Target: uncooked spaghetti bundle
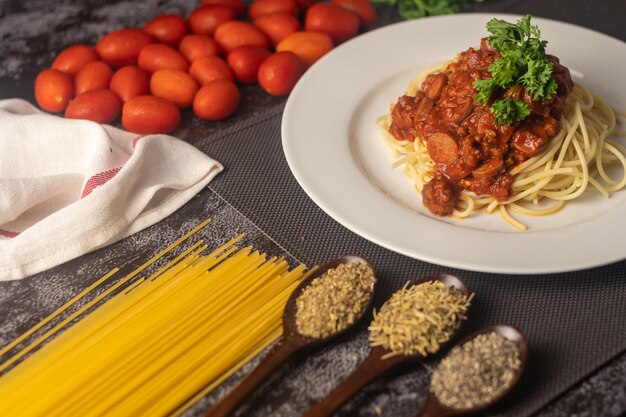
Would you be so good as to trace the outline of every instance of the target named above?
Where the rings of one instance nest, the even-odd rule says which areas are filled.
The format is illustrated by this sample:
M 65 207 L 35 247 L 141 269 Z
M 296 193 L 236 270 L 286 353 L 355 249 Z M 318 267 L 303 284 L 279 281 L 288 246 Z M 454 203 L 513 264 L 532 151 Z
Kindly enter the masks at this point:
M 0 370 L 5 370 L 32 351 L 32 355 L 0 377 L 0 416 L 36 416 L 160 416 L 180 414 L 188 404 L 211 390 L 281 335 L 281 317 L 287 298 L 306 274 L 304 264 L 291 269 L 285 259 L 270 258 L 250 247 L 240 248 L 235 246 L 241 235 L 207 254 L 207 246 L 201 241 L 196 242 L 151 275 L 139 278 L 141 272 L 175 248 L 209 222 L 206 221 L 127 276 L 122 279 L 0 364 Z M 16 346 L 72 308 L 74 303 L 115 274 L 115 269 L 1 351 L 0 355 L 11 353 Z M 114 294 L 84 318 L 36 351 L 49 337 L 55 335 L 75 318 L 110 294 Z

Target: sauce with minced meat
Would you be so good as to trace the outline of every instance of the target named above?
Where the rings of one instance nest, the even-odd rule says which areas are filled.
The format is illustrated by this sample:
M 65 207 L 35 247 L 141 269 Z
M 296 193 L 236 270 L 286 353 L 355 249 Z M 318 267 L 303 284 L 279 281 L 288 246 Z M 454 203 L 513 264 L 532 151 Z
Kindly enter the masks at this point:
M 558 85 L 557 92 L 552 99 L 534 103 L 530 94 L 523 87 L 514 87 L 494 93 L 492 100 L 513 95 L 516 99 L 523 100 L 531 110 L 531 115 L 523 121 L 515 125 L 496 125 L 489 107 L 476 102 L 473 81 L 478 78 L 484 79 L 492 77 L 487 69 L 500 55 L 484 38 L 479 49 L 470 48 L 464 52 L 442 72 L 430 75 L 425 79 L 415 97 L 405 95 L 399 98 L 391 113 L 392 121 L 389 131 L 397 140 L 414 140 L 418 137 L 423 139 L 431 158 L 436 164 L 433 174 L 433 179 L 424 186 L 422 192 L 423 203 L 433 214 L 444 216 L 452 214 L 462 189 L 466 189 L 478 195 L 492 195 L 499 201 L 505 201 L 510 197 L 512 180 L 509 169 L 542 152 L 551 138 L 557 134 L 564 102 L 574 86 L 568 69 L 560 64 L 557 57 L 546 55 L 553 63 L 553 75 Z

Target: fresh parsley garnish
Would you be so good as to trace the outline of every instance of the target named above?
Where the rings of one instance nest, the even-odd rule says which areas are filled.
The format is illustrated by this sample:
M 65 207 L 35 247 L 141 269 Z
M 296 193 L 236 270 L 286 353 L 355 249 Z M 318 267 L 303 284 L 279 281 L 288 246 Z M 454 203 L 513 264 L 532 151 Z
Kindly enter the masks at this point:
M 397 6 L 399 14 L 406 19 L 414 19 L 429 16 L 441 15 L 457 13 L 460 9 L 460 5 L 471 0 L 371 0 L 372 3 L 383 3 Z M 473 0 L 476 1 L 483 1 L 481 0 Z
M 476 79 L 473 84 L 476 91 L 476 101 L 480 104 L 487 105 L 491 100 L 497 88 L 504 90 L 514 86 L 522 86 L 531 94 L 533 101 L 542 101 L 552 98 L 558 88 L 553 76 L 553 63 L 545 57 L 546 41 L 540 39 L 540 31 L 538 27 L 530 23 L 531 15 L 525 15 L 515 24 L 498 19 L 493 19 L 487 23 L 486 27 L 490 34 L 489 39 L 490 45 L 496 49 L 501 56 L 489 66 L 490 79 Z M 495 121 L 499 124 L 512 124 L 523 120 L 530 115 L 530 110 L 526 103 L 510 96 L 503 99 L 494 101 L 491 107 L 491 112 L 496 116 Z
M 524 102 L 513 98 L 510 96 L 503 99 L 497 100 L 493 102 L 491 109 L 495 116 L 495 124 L 509 124 L 524 120 L 524 119 L 530 115 L 530 110 Z
M 519 80 L 521 83 L 533 96 L 534 101 L 551 98 L 556 91 L 558 86 L 553 76 L 553 63 L 546 60 L 536 60 L 528 62 L 527 70 L 525 74 L 521 76 Z
M 490 79 L 477 79 L 473 82 L 473 86 L 477 92 L 476 97 L 476 101 L 480 104 L 486 105 L 490 100 L 496 86 L 493 79 L 489 78 Z

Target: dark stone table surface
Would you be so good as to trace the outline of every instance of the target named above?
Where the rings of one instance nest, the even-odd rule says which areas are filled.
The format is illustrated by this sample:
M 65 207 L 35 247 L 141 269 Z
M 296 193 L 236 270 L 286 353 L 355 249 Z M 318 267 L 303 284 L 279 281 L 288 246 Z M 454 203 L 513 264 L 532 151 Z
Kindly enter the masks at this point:
M 180 0 L 109 1 L 79 0 L 0 0 L 0 98 L 20 97 L 33 101 L 32 85 L 37 72 L 50 64 L 55 54 L 67 45 L 80 42 L 92 43 L 107 32 L 125 26 L 140 26 L 152 17 L 164 13 L 176 13 L 186 16 L 197 6 L 196 1 Z M 203 238 L 218 240 L 237 231 L 245 230 L 250 242 L 271 253 L 283 253 L 284 249 L 209 187 L 176 214 L 140 234 L 54 269 L 42 279 L 0 283 L 0 347 L 49 312 L 51 307 L 71 297 L 79 289 L 69 276 L 81 273 L 84 265 L 90 262 L 100 271 L 112 265 L 131 265 L 148 254 L 164 239 L 172 240 L 177 230 L 209 215 L 213 217 L 216 227 Z M 303 389 L 325 391 L 328 387 L 315 384 L 320 373 L 330 376 L 326 383 L 332 384 L 352 368 L 366 352 L 366 342 L 361 332 L 345 343 L 301 361 L 290 364 L 275 377 L 283 380 L 282 391 L 264 387 L 239 415 L 265 415 L 290 416 L 302 411 L 297 401 Z M 537 417 L 613 417 L 626 415 L 626 352 L 614 358 L 537 412 Z M 466 6 L 465 11 L 524 13 L 530 11 L 540 16 L 568 21 L 595 29 L 621 39 L 626 40 L 626 0 L 573 1 L 565 0 L 486 0 L 482 3 Z M 431 370 L 427 364 L 422 370 L 397 374 L 393 381 L 385 379 L 372 384 L 343 410 L 341 415 L 376 416 L 380 406 L 385 415 L 395 416 L 406 415 L 405 404 L 423 402 L 423 394 L 416 388 L 425 384 Z M 203 137 L 219 132 L 246 127 L 249 121 L 263 112 L 283 107 L 284 99 L 268 96 L 255 86 L 244 87 L 242 105 L 235 117 L 207 125 L 187 112 L 183 113 L 183 121 L 174 135 L 193 143 L 202 139 L 194 135 L 202 124 Z M 186 417 L 197 416 L 253 366 L 257 358 L 243 368 L 212 395 L 202 400 L 186 413 Z M 391 8 L 380 6 L 381 23 L 399 20 Z M 565 8 L 577 9 L 577 13 L 564 13 Z M 255 404 L 264 404 L 262 408 L 255 409 Z

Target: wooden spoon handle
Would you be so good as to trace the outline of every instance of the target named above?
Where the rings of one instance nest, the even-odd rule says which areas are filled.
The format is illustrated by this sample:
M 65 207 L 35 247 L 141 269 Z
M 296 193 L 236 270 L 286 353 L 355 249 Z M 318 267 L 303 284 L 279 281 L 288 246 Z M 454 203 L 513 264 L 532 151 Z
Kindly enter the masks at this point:
M 373 349 L 370 354 L 347 379 L 346 379 L 325 397 L 307 411 L 302 417 L 329 417 L 353 396 L 360 389 L 378 376 L 385 372 L 398 363 L 396 360 L 382 360 L 378 349 Z
M 293 339 L 289 338 L 285 339 L 283 338 L 278 341 L 270 351 L 253 370 L 236 385 L 234 389 L 223 398 L 206 413 L 204 417 L 226 417 L 236 410 L 241 403 L 262 383 L 263 383 L 272 372 L 302 347 L 302 346 Z

